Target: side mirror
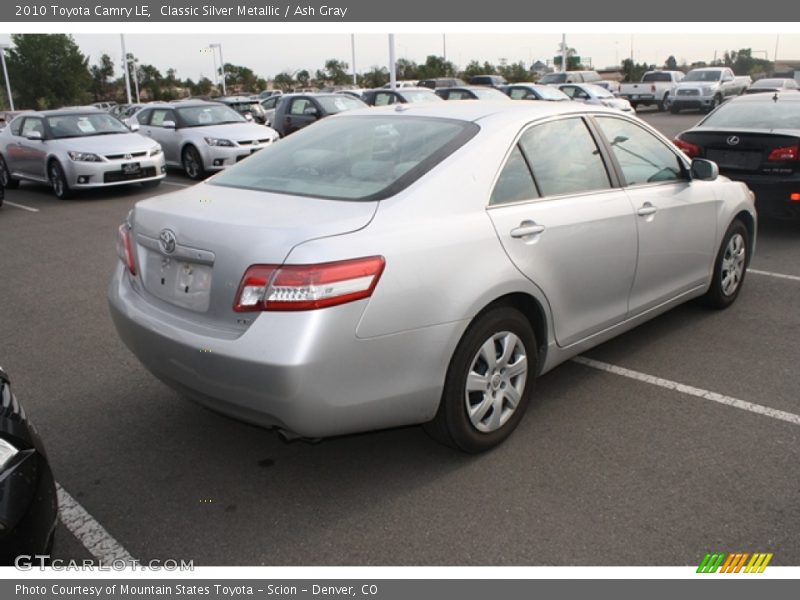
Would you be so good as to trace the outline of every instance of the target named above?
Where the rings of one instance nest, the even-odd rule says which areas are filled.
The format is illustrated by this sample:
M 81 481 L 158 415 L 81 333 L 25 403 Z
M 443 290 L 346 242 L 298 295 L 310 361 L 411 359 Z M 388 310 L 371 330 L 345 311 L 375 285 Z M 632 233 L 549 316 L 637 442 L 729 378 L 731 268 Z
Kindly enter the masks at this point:
M 37 141 L 35 140 L 42 141 L 43 139 L 43 135 L 41 131 L 30 131 L 25 137 L 29 140 Z
M 704 159 L 696 158 L 692 160 L 691 167 L 691 175 L 692 179 L 704 181 L 711 181 L 716 180 L 719 175 L 719 170 L 717 164 L 711 161 Z
M 247 121 L 252 122 L 254 119 L 252 113 L 247 112 L 249 113 L 245 113 L 244 116 Z
M 163 128 L 172 129 L 176 129 L 176 125 L 175 121 L 170 120 L 166 120 L 162 122 L 162 126 Z
M 140 127 L 138 123 L 132 123 L 128 125 L 128 128 L 131 130 L 129 131 L 135 132 L 139 131 Z
M 318 115 L 318 111 L 316 107 L 310 106 L 305 108 L 303 114 L 307 116 L 312 116 L 316 118 Z

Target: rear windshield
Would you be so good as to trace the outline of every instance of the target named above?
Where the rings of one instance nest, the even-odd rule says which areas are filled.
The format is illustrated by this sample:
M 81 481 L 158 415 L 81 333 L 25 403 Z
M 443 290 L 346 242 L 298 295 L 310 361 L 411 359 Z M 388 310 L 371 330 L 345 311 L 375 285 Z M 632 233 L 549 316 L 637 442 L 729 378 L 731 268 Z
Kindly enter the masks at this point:
M 770 98 L 766 102 L 742 102 L 726 103 L 700 123 L 704 127 L 735 128 L 780 129 L 796 129 L 800 119 L 800 102 L 788 102 L 774 101 Z
M 342 200 L 377 200 L 394 195 L 415 181 L 443 160 L 477 133 L 479 126 L 466 121 L 421 117 L 377 116 L 347 116 L 325 119 L 286 138 L 216 176 L 209 182 L 215 185 L 278 193 Z
M 543 84 L 562 83 L 566 82 L 566 73 L 554 73 L 546 74 L 539 82 Z
M 662 72 L 646 73 L 642 78 L 642 82 L 668 82 L 672 81 L 671 76 L 669 73 Z
M 509 97 L 504 93 L 496 89 L 492 88 L 485 88 L 481 89 L 472 89 L 473 93 L 480 99 L 485 100 L 509 100 Z

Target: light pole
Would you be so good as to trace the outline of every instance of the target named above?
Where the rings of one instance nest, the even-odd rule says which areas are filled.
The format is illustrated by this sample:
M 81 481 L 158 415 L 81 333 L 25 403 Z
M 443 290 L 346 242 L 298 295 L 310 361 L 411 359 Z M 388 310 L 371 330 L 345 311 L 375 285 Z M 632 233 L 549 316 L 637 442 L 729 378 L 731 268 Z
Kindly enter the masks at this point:
M 124 34 L 120 34 L 121 41 L 122 55 L 122 63 L 125 79 L 128 105 L 132 103 L 130 81 L 128 66 L 128 61 L 126 49 L 125 44 Z
M 222 79 L 223 95 L 227 96 L 226 82 L 225 69 L 225 65 L 223 56 L 222 45 L 221 43 L 214 43 L 210 44 L 210 48 L 218 48 L 220 55 L 221 75 Z
M 390 85 L 390 89 L 396 89 L 396 66 L 395 47 L 395 43 L 394 34 L 389 34 L 388 38 L 389 40 L 389 65 Z
M 140 103 L 139 82 L 137 63 L 138 63 L 138 59 L 132 56 L 129 60 L 133 67 L 133 77 L 134 81 L 135 89 L 136 100 L 137 104 Z
M 213 60 L 214 66 L 214 82 L 217 87 L 219 84 L 219 74 L 217 65 L 217 61 L 215 49 L 211 46 L 208 46 L 208 48 L 211 52 Z
M 7 44 L 0 44 L 0 60 L 2 63 L 2 67 L 6 85 L 7 94 L 11 111 L 15 111 L 14 107 L 12 93 L 8 74 L 5 59 L 5 50 L 11 47 Z
M 355 53 L 355 39 L 354 34 L 351 34 L 351 40 L 352 62 L 353 86 L 357 86 L 356 64 Z

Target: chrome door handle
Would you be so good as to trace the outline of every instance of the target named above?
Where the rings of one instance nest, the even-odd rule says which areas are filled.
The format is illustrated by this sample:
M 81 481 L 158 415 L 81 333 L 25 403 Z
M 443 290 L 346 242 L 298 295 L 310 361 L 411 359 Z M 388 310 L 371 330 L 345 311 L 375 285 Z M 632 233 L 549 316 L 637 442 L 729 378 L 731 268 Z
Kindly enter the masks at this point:
M 512 238 L 520 238 L 540 234 L 545 231 L 545 226 L 536 223 L 532 221 L 523 221 L 519 226 L 511 230 L 510 234 Z
M 647 216 L 657 213 L 658 208 L 654 206 L 650 203 L 646 202 L 643 206 L 638 209 L 637 214 L 640 216 Z

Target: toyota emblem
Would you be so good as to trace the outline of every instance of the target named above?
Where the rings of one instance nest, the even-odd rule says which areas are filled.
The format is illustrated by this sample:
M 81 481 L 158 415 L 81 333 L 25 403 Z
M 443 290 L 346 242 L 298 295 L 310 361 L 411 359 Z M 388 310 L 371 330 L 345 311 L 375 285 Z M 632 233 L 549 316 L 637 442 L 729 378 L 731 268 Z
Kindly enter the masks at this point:
M 176 247 L 176 237 L 173 231 L 169 229 L 163 229 L 159 235 L 159 242 L 162 249 L 164 253 L 169 254 L 173 253 Z
M 728 137 L 726 141 L 730 145 L 735 145 L 739 144 L 740 140 L 739 136 L 733 135 Z

